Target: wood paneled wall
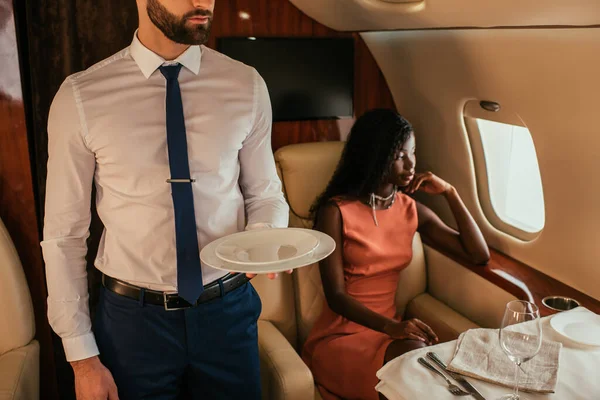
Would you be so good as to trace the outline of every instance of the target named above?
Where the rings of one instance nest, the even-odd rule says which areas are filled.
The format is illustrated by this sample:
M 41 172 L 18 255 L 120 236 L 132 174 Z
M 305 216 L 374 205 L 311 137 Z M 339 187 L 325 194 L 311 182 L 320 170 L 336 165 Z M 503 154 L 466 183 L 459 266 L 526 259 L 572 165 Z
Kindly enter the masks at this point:
M 44 272 L 39 244 L 40 221 L 36 219 L 34 197 L 42 221 L 46 187 L 47 137 L 46 127 L 49 107 L 59 86 L 68 75 L 80 71 L 113 54 L 129 44 L 137 25 L 137 11 L 135 1 L 109 0 L 28 0 L 16 3 L 19 9 L 17 20 L 22 27 L 20 37 L 28 74 L 25 78 L 31 89 L 25 99 L 30 123 L 28 144 L 24 124 L 22 104 L 3 105 L 0 117 L 0 209 L 8 219 L 19 245 L 22 258 L 29 268 L 28 277 L 34 300 L 38 333 L 42 342 L 42 388 L 49 388 L 44 393 L 44 399 L 74 399 L 72 373 L 67 363 L 59 340 L 55 340 L 55 362 L 52 361 L 51 334 L 47 321 L 45 307 L 47 294 L 44 282 Z M 215 16 L 209 46 L 214 47 L 217 38 L 225 36 L 288 37 L 304 36 L 327 37 L 355 37 L 355 113 L 359 115 L 372 107 L 394 107 L 394 102 L 383 76 L 366 46 L 358 34 L 333 31 L 307 17 L 287 0 L 216 0 Z M 272 144 L 274 150 L 288 144 L 315 141 L 337 140 L 341 137 L 338 122 L 330 120 L 279 122 L 273 125 Z M 102 228 L 102 224 L 94 212 L 90 230 L 88 261 L 92 313 L 99 285 L 93 264 Z M 55 396 L 50 388 L 55 379 L 54 368 L 58 374 L 59 396 Z M 251 19 L 240 19 L 240 11 L 248 13 Z M 0 4 L 9 4 L 11 0 L 0 0 Z M 32 186 L 32 171 L 35 181 Z M 30 151 L 32 163 L 30 171 Z
M 359 116 L 370 108 L 381 107 L 395 108 L 394 102 L 384 78 L 366 45 L 358 34 L 334 31 L 309 18 L 287 0 L 238 0 L 216 1 L 212 32 L 209 46 L 215 47 L 216 38 L 229 36 L 256 37 L 355 37 L 355 78 L 354 99 L 355 115 Z M 336 120 L 321 120 L 319 121 L 305 121 L 277 122 L 273 124 L 272 140 L 273 150 L 277 149 L 288 144 L 305 142 L 335 140 L 340 140 L 340 132 Z M 250 18 L 241 18 L 240 13 Z
M 6 227 L 19 255 L 32 296 L 35 317 L 36 331 L 35 337 L 40 343 L 41 348 L 40 361 L 40 393 L 46 393 L 52 398 L 56 398 L 57 389 L 54 362 L 52 333 L 46 319 L 46 292 L 45 277 L 38 231 L 39 225 L 36 209 L 28 136 L 24 103 L 22 99 L 21 78 L 18 58 L 14 16 L 11 2 L 7 0 L 0 0 L 0 34 L 2 38 L 0 88 L 0 218 Z

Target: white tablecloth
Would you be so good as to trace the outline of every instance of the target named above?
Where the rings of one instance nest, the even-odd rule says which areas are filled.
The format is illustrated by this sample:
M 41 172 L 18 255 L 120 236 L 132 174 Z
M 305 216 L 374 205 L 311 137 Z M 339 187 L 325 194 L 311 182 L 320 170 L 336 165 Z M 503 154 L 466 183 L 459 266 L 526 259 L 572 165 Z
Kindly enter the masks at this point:
M 427 351 L 435 351 L 447 365 L 450 361 L 457 341 L 452 341 L 416 350 L 401 356 L 391 361 L 378 371 L 377 375 L 380 381 L 376 388 L 380 392 L 390 400 L 427 400 L 431 399 L 440 400 L 472 399 L 473 397 L 456 397 L 448 392 L 446 383 L 442 378 L 421 366 L 416 360 L 420 357 L 426 358 Z M 522 399 L 539 400 L 600 400 L 600 347 L 595 347 L 578 344 L 556 332 L 550 325 L 550 317 L 542 318 L 542 326 L 544 339 L 563 343 L 559 361 L 558 382 L 555 394 L 536 394 L 520 392 Z M 466 378 L 487 400 L 495 400 L 504 394 L 511 393 L 511 389 L 488 383 L 472 378 Z M 575 309 L 567 312 L 591 312 L 585 309 Z

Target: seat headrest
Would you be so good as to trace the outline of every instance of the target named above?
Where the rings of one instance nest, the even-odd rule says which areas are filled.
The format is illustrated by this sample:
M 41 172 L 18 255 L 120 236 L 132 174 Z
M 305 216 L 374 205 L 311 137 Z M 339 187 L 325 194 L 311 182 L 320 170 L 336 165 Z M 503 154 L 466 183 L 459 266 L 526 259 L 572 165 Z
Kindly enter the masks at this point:
M 308 219 L 311 206 L 318 196 L 324 191 L 336 168 L 343 150 L 345 142 L 336 141 L 318 142 L 289 145 L 281 148 L 275 152 L 275 159 L 281 177 L 284 190 L 291 211 L 300 218 Z

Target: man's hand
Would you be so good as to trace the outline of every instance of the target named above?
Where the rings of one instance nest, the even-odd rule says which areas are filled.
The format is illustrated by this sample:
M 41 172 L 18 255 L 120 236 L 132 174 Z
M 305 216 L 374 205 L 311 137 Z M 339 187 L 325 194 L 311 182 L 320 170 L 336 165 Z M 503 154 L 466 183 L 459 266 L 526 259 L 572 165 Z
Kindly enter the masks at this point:
M 268 273 L 267 275 L 269 279 L 275 279 L 278 275 L 278 273 Z M 254 278 L 254 277 L 258 275 L 256 274 L 247 273 L 246 276 L 250 279 Z M 285 273 L 291 274 L 293 271 L 294 270 L 289 270 Z
M 75 388 L 77 400 L 119 400 L 118 391 L 112 375 L 108 369 L 103 365 L 97 356 L 87 359 L 71 362 L 75 378 Z

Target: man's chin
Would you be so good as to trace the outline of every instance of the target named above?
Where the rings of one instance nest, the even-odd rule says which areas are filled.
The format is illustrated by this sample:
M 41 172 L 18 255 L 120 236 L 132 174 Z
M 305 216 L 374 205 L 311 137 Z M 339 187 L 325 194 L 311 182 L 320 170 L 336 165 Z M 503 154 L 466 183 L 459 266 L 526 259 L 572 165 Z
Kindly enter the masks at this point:
M 210 31 L 205 29 L 201 30 L 197 29 L 188 36 L 189 38 L 189 42 L 191 43 L 187 43 L 185 44 L 198 45 L 203 45 L 207 43 L 210 35 Z
M 181 38 L 176 38 L 175 41 L 172 37 L 171 40 L 177 43 L 187 45 L 203 45 L 207 43 L 208 41 L 209 36 L 206 34 L 199 35 L 194 34 L 190 35 L 186 35 L 185 37 Z

